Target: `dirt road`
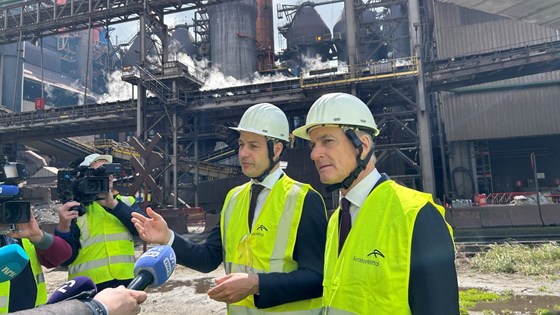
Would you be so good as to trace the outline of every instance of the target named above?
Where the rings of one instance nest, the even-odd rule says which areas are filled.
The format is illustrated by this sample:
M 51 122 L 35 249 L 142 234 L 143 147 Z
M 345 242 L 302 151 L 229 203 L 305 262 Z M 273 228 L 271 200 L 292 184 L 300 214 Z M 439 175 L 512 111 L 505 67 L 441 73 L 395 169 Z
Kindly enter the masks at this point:
M 222 267 L 211 273 L 203 274 L 178 265 L 171 277 L 161 288 L 148 290 L 149 298 L 142 306 L 141 314 L 160 315 L 190 314 L 195 315 L 226 314 L 225 304 L 211 300 L 206 293 L 213 284 L 215 278 L 225 275 Z M 504 275 L 480 274 L 470 269 L 466 263 L 458 261 L 458 272 L 459 284 L 461 288 L 478 288 L 498 292 L 511 290 L 517 295 L 542 296 L 549 296 L 549 300 L 553 300 L 552 304 L 560 304 L 560 279 L 550 278 L 538 278 L 515 275 Z M 48 286 L 48 292 L 52 292 L 66 281 L 67 272 L 61 268 L 45 271 L 45 276 Z M 138 256 L 142 253 L 138 251 Z

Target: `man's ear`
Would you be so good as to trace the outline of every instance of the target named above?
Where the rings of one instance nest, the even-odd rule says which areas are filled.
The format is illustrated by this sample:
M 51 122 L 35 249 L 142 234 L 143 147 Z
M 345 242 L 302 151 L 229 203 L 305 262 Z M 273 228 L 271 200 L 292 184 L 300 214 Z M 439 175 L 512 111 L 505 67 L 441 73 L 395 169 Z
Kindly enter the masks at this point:
M 279 141 L 275 143 L 273 148 L 274 156 L 274 161 L 278 160 L 280 155 L 282 152 L 284 148 L 284 143 L 283 143 Z
M 365 134 L 363 134 L 363 135 L 359 137 L 361 142 L 362 142 L 363 152 L 362 150 L 361 159 L 362 159 L 366 158 L 367 154 L 371 151 L 374 144 L 373 143 L 371 137 Z

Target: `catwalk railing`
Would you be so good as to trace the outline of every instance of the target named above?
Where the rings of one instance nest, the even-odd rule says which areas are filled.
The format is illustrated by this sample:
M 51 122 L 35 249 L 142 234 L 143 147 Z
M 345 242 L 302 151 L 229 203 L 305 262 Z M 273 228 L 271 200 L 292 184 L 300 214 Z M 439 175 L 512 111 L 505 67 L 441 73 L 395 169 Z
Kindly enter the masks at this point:
M 62 1 L 42 0 L 26 0 L 19 2 L 0 5 L 0 44 L 23 40 L 29 40 L 40 35 L 45 36 L 86 29 L 90 27 L 106 27 L 110 24 L 120 23 L 138 19 L 141 12 L 153 13 L 153 11 L 172 13 L 196 9 L 202 7 L 207 6 L 210 1 L 194 0 L 177 1 L 173 0 L 71 0 Z M 211 0 L 212 5 L 227 0 Z
M 522 43 L 516 43 L 508 47 L 499 47 L 489 50 L 469 53 L 465 55 L 455 56 L 449 58 L 434 60 L 427 63 L 426 82 L 430 91 L 447 90 L 478 84 L 551 71 L 560 69 L 560 36 L 555 36 Z
M 515 197 L 521 196 L 528 199 L 531 198 L 534 202 L 536 197 L 536 192 L 501 192 L 499 193 L 493 193 L 489 195 L 487 202 L 489 204 L 499 205 L 508 204 L 515 200 Z M 544 198 L 548 201 L 553 203 L 560 204 L 560 193 L 554 194 L 556 193 L 546 193 L 540 192 L 541 200 Z
M 123 101 L 111 103 L 91 104 L 61 107 L 57 107 L 43 110 L 24 112 L 0 113 L 0 133 L 8 129 L 31 128 L 31 127 L 44 128 L 45 124 L 53 126 L 68 123 L 95 121 L 97 119 L 105 119 L 111 117 L 119 117 L 123 118 L 128 115 L 135 115 L 136 109 L 136 105 L 134 100 Z

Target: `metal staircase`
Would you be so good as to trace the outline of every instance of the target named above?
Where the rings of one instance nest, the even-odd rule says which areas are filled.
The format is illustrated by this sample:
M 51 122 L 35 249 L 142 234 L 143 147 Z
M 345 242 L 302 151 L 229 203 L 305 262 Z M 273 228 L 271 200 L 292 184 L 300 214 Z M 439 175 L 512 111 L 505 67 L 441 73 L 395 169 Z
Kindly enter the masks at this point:
M 489 146 L 488 141 L 476 141 L 475 144 L 476 166 L 476 174 L 478 186 L 478 193 L 485 193 L 489 195 L 493 193 L 492 171 L 491 167 L 490 150 Z
M 135 84 L 139 84 L 143 86 L 152 93 L 166 105 L 185 105 L 186 103 L 178 98 L 176 92 L 164 83 L 158 79 L 155 75 L 143 67 L 139 66 L 132 66 L 123 68 L 123 81 L 131 82 L 132 81 L 136 81 Z

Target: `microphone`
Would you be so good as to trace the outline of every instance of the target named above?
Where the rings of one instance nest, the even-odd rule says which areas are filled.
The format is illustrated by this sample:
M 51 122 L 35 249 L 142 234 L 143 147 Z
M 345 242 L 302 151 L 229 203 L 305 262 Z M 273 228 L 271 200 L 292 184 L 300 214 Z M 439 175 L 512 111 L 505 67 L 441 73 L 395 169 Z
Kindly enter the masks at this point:
M 174 251 L 170 246 L 164 245 L 160 245 L 150 249 L 140 256 L 135 264 L 134 271 L 135 277 L 127 287 L 129 289 L 141 291 L 146 289 L 148 287 L 158 287 L 168 280 L 175 268 L 176 264 L 176 257 Z
M 27 265 L 29 261 L 29 257 L 21 246 L 17 244 L 10 244 L 0 248 L 0 283 L 14 279 L 17 276 L 24 270 Z
M 49 298 L 46 304 L 51 304 L 66 300 L 77 299 L 92 298 L 97 292 L 97 288 L 93 281 L 89 277 L 85 276 L 78 276 L 68 281 L 61 286 L 55 291 L 52 294 Z
M 0 198 L 11 197 L 15 196 L 19 194 L 19 190 L 18 186 L 12 185 L 0 185 Z

